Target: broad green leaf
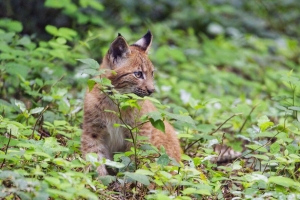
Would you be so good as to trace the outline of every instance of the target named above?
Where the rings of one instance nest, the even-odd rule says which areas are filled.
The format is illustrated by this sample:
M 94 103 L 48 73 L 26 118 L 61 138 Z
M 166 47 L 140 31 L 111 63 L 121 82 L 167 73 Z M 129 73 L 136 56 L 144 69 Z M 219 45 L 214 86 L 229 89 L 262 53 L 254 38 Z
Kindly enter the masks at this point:
M 265 155 L 261 155 L 255 154 L 251 156 L 259 159 L 268 161 L 269 159 L 269 157 Z
M 263 116 L 262 116 L 257 120 L 258 122 L 259 127 L 261 124 L 262 124 L 270 121 L 268 117 L 265 115 Z
M 98 159 L 98 155 L 95 153 L 88 153 L 88 155 L 87 153 L 85 157 L 86 161 L 88 161 L 94 164 L 95 163 L 99 162 Z
M 36 114 L 42 112 L 44 109 L 44 107 L 38 107 L 30 110 L 30 114 Z
M 60 37 L 59 36 L 56 40 L 57 43 L 62 44 L 66 44 L 67 40 L 64 38 Z
M 64 126 L 68 124 L 68 122 L 61 120 L 54 120 L 54 124 L 53 122 L 54 126 Z
M 72 40 L 77 34 L 77 32 L 72 29 L 64 27 L 60 28 L 59 27 L 57 35 L 61 37 L 66 38 L 68 40 Z
M 89 79 L 88 78 L 87 83 L 89 90 L 90 91 L 93 89 L 96 83 L 95 80 L 91 79 Z
M 32 155 L 36 155 L 41 156 L 47 158 L 51 158 L 51 155 L 48 154 L 40 151 L 33 151 L 30 150 L 26 151 L 26 154 Z
M 14 136 L 19 137 L 20 136 L 19 129 L 18 127 L 13 124 L 7 124 L 7 132 L 13 135 Z
M 246 145 L 246 147 L 248 147 L 250 149 L 255 150 L 261 152 L 268 152 L 266 148 L 262 145 L 258 145 L 254 144 L 252 145 Z
M 174 199 L 164 194 L 157 194 L 156 199 L 159 200 L 171 200 Z
M 184 122 L 190 124 L 194 125 L 195 123 L 193 119 L 189 116 L 185 115 L 174 114 L 166 111 L 161 111 L 161 112 L 169 117 L 169 118 L 174 119 L 178 121 Z
M 259 126 L 261 130 L 261 131 L 265 131 L 266 130 L 270 127 L 274 125 L 274 123 L 272 122 L 267 122 L 260 124 L 260 126 Z
M 155 174 L 149 170 L 141 169 L 139 169 L 134 173 L 139 174 L 152 176 Z
M 26 111 L 26 107 L 24 103 L 21 101 L 15 100 L 15 104 L 22 112 Z
M 165 132 L 165 126 L 164 122 L 160 119 L 155 121 L 151 118 L 149 118 L 149 120 L 154 127 L 159 130 L 163 132 L 164 134 Z
M 43 4 L 47 7 L 56 8 L 62 8 L 66 6 L 67 4 L 68 6 L 69 1 L 67 0 L 46 0 L 45 4 Z
M 244 178 L 249 182 L 253 182 L 260 181 L 268 182 L 268 178 L 264 175 L 256 173 L 258 172 L 254 172 L 252 173 L 246 174 Z
M 63 167 L 67 167 L 70 166 L 70 162 L 62 158 L 55 158 L 54 160 L 53 158 L 53 163 L 55 163 L 55 164 Z
M 280 150 L 280 144 L 277 142 L 276 142 L 271 145 L 270 146 L 270 153 L 275 154 L 279 152 Z
M 155 111 L 147 113 L 147 115 L 148 117 L 153 119 L 155 121 L 163 119 L 162 118 L 161 113 L 157 111 Z
M 183 190 L 182 193 L 187 195 L 192 194 L 196 194 L 207 195 L 211 195 L 211 192 L 207 189 L 191 188 L 187 188 Z
M 96 0 L 80 0 L 80 4 L 84 7 L 90 6 L 94 9 L 99 11 L 103 11 L 104 9 L 103 5 L 98 1 Z
M 290 144 L 286 146 L 287 151 L 288 149 L 289 154 L 291 154 L 296 153 L 299 148 L 299 145 L 298 147 L 292 144 Z
M 170 161 L 170 159 L 168 155 L 167 154 L 163 154 L 158 158 L 157 163 L 158 164 L 164 166 L 168 165 Z
M 2 18 L 1 20 L 0 18 L 0 27 L 6 28 L 9 31 L 14 32 L 18 32 L 22 31 L 23 27 L 21 22 L 9 19 Z
M 98 69 L 100 65 L 99 64 L 98 62 L 93 59 L 88 58 L 86 59 L 76 59 L 79 61 L 85 64 L 89 67 L 93 69 Z
M 108 175 L 106 176 L 100 176 L 99 178 L 103 184 L 107 186 L 114 181 L 116 181 L 116 176 L 112 176 Z
M 232 166 L 232 170 L 238 170 L 242 168 L 242 167 L 239 162 L 235 162 L 230 166 Z
M 108 159 L 106 159 L 105 164 L 106 165 L 117 168 L 122 168 L 126 166 L 122 163 L 113 161 L 112 161 Z
M 255 134 L 255 136 L 256 138 L 261 137 L 272 137 L 276 135 L 278 133 L 265 131 L 263 132 L 259 132 L 261 133 Z
M 143 184 L 147 186 L 150 184 L 148 176 L 140 174 L 128 172 L 125 172 L 124 175 L 130 178 Z
M 46 31 L 50 34 L 54 36 L 57 36 L 58 32 L 58 30 L 55 26 L 49 25 L 48 24 L 45 28 Z
M 43 178 L 50 184 L 54 186 L 57 186 L 61 183 L 59 179 L 55 177 L 51 177 L 47 176 Z
M 274 125 L 274 124 L 272 121 L 271 123 L 268 117 L 264 115 L 265 116 L 260 117 L 258 120 L 258 126 L 260 127 L 261 131 L 264 131 L 270 127 Z
M 291 106 L 287 108 L 290 110 L 296 111 L 300 111 L 300 107 L 295 106 Z
M 300 183 L 293 180 L 289 178 L 281 176 L 272 176 L 270 177 L 268 182 L 270 183 L 274 183 L 278 185 L 280 185 L 284 187 L 293 187 L 300 188 Z
M 73 194 L 69 192 L 71 191 L 66 192 L 61 190 L 55 189 L 49 189 L 51 188 L 47 189 L 47 191 L 50 195 L 51 197 L 55 196 L 53 197 L 57 197 L 61 196 L 65 198 L 66 199 L 73 199 Z

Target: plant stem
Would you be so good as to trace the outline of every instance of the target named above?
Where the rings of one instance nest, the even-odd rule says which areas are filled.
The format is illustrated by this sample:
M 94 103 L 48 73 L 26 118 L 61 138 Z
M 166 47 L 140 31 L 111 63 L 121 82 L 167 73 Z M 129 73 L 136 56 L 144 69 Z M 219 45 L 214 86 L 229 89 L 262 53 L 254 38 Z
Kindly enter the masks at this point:
M 9 138 L 5 151 L 5 156 L 7 154 L 8 148 L 11 140 L 12 134 L 11 135 L 11 130 L 10 128 L 9 134 Z M 0 167 L 1 170 L 6 160 L 5 158 L 2 162 L 2 163 Z
M 210 133 L 208 134 L 211 135 L 220 130 L 222 126 L 226 124 L 229 120 L 236 116 L 241 115 L 241 113 L 237 113 L 239 114 L 235 114 L 230 117 L 227 119 L 220 125 L 219 126 L 218 128 Z M 184 151 L 185 152 L 191 147 L 195 144 L 201 140 L 201 138 L 195 141 L 189 145 L 187 145 L 189 146 L 185 148 Z

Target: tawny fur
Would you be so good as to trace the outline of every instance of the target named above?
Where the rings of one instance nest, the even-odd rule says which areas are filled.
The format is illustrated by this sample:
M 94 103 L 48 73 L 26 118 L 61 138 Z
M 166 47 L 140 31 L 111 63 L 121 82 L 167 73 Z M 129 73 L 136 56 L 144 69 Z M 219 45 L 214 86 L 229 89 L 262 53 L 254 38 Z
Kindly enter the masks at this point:
M 81 139 L 81 148 L 84 158 L 87 153 L 96 152 L 100 161 L 104 158 L 112 160 L 114 152 L 124 152 L 130 148 L 131 143 L 124 139 L 130 138 L 130 133 L 125 127 L 114 127 L 114 123 L 122 124 L 118 116 L 113 113 L 104 111 L 109 109 L 118 113 L 118 108 L 107 95 L 101 92 L 96 85 L 92 90 L 87 92 L 84 102 L 84 112 L 83 133 Z M 134 93 L 140 96 L 145 96 L 149 95 L 154 91 L 153 74 L 154 68 L 148 57 L 147 53 L 152 41 L 152 36 L 149 31 L 144 37 L 139 40 L 134 44 L 129 46 L 121 35 L 112 43 L 108 52 L 101 64 L 100 69 L 114 70 L 116 73 L 107 72 L 104 76 L 110 79 L 115 89 L 122 93 Z M 150 143 L 159 148 L 162 146 L 166 149 L 167 154 L 179 162 L 181 151 L 179 141 L 172 126 L 165 120 L 165 134 L 152 126 L 149 122 L 142 125 L 139 129 L 139 135 L 148 136 Z M 137 125 L 136 119 L 145 114 L 156 110 L 155 106 L 150 101 L 146 100 L 140 102 L 141 110 L 133 109 L 121 110 L 122 119 L 129 125 L 133 127 Z M 102 165 L 97 168 L 98 175 L 107 175 L 108 173 L 104 165 Z M 143 78 L 137 78 L 133 72 L 143 72 Z

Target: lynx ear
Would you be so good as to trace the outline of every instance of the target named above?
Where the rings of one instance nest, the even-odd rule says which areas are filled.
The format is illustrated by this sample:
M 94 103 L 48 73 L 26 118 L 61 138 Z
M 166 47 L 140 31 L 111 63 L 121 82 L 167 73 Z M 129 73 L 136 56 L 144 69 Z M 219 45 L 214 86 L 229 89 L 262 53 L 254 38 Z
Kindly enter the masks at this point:
M 140 39 L 135 43 L 134 42 L 133 46 L 137 46 L 141 48 L 141 49 L 147 53 L 151 45 L 153 36 L 152 37 L 152 33 L 148 30 L 148 32 Z
M 126 58 L 131 52 L 127 43 L 123 36 L 119 33 L 118 32 L 118 36 L 111 44 L 108 52 L 109 58 L 112 63 L 118 63 L 122 58 Z

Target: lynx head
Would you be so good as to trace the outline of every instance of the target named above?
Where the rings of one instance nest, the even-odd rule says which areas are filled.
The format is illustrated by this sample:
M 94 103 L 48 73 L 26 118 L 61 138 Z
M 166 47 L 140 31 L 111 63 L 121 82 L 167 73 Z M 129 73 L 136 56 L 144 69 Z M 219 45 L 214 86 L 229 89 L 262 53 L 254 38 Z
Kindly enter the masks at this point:
M 149 30 L 144 36 L 132 45 L 128 45 L 124 37 L 118 34 L 118 36 L 111 44 L 107 54 L 103 60 L 102 68 L 113 70 L 117 73 L 110 73 L 108 76 L 115 88 L 117 90 L 121 93 L 133 93 L 141 97 L 151 95 L 154 91 L 153 73 L 154 69 L 153 65 L 149 59 L 147 53 L 151 45 L 152 41 L 152 35 Z

